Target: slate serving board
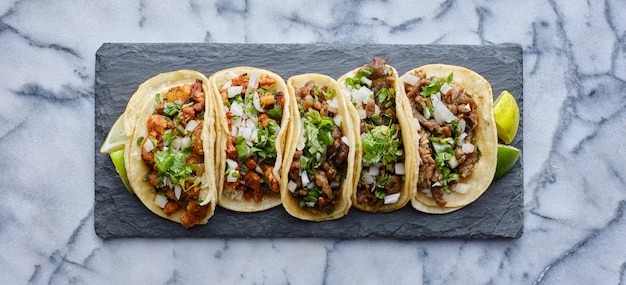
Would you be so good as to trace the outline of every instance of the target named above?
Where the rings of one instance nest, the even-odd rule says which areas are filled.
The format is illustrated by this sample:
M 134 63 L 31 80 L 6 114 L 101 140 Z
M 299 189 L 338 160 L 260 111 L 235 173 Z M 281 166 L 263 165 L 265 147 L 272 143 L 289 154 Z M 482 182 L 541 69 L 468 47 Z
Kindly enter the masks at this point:
M 522 48 L 516 45 L 471 46 L 451 45 L 387 45 L 365 44 L 343 45 L 327 44 L 148 44 L 105 43 L 96 51 L 95 78 L 95 193 L 94 226 L 98 236 L 105 239 L 135 237 L 164 238 L 180 237 L 247 238 L 301 238 L 308 237 L 343 238 L 382 238 L 405 239 L 448 238 L 473 239 L 502 238 L 519 238 L 523 231 L 523 162 L 521 158 L 513 170 L 500 180 L 495 181 L 479 199 L 461 210 L 443 215 L 424 214 L 413 209 L 410 204 L 398 211 L 374 214 L 362 212 L 352 208 L 348 215 L 338 220 L 322 222 L 307 222 L 290 217 L 281 206 L 259 213 L 237 213 L 218 207 L 208 224 L 197 226 L 187 230 L 178 224 L 154 215 L 134 196 L 129 193 L 121 182 L 109 157 L 99 153 L 99 148 L 113 123 L 123 112 L 129 98 L 141 83 L 159 73 L 182 69 L 193 69 L 208 75 L 225 68 L 244 65 L 270 69 L 286 79 L 294 75 L 311 72 L 326 74 L 335 78 L 370 61 L 375 56 L 382 57 L 402 75 L 412 68 L 431 63 L 442 63 L 460 65 L 475 70 L 491 83 L 495 100 L 502 90 L 509 90 L 516 98 L 521 109 L 523 105 Z M 522 150 L 522 119 L 513 145 Z

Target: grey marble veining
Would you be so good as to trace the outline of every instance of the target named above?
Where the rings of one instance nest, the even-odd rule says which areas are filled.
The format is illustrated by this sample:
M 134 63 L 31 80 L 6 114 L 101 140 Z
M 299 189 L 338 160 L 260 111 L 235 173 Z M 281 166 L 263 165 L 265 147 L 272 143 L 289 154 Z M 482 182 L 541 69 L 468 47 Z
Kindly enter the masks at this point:
M 363 284 L 367 283 L 422 284 L 626 284 L 626 208 L 626 170 L 624 139 L 626 135 L 626 2 L 619 0 L 593 1 L 463 1 L 447 0 L 418 4 L 407 1 L 350 1 L 340 4 L 333 1 L 182 1 L 158 4 L 147 1 L 17 1 L 0 2 L 0 167 L 0 284 L 126 283 L 187 284 L 191 283 L 244 284 Z M 94 76 L 95 50 L 105 42 L 328 43 L 465 44 L 520 44 L 524 52 L 524 236 L 515 240 L 430 240 L 422 241 L 299 239 L 133 239 L 100 240 L 95 234 L 93 214 Z

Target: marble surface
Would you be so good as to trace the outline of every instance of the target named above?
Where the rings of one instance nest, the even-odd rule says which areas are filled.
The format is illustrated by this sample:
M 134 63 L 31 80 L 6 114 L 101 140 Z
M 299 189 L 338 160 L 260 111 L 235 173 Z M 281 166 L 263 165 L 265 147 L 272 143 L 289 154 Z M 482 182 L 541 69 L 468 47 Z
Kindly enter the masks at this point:
M 435 1 L 417 6 L 409 1 L 303 1 L 170 1 L 158 4 L 141 0 L 119 1 L 7 1 L 0 2 L 0 242 L 0 284 L 48 283 L 55 284 L 190 284 L 194 283 L 243 284 L 626 284 L 626 169 L 624 140 L 626 133 L 626 2 L 619 0 L 579 1 Z M 458 44 L 521 44 L 524 57 L 524 235 L 516 240 L 432 240 L 420 241 L 301 239 L 128 239 L 102 240 L 96 236 L 93 225 L 94 177 L 94 53 L 103 42 L 345 43 Z

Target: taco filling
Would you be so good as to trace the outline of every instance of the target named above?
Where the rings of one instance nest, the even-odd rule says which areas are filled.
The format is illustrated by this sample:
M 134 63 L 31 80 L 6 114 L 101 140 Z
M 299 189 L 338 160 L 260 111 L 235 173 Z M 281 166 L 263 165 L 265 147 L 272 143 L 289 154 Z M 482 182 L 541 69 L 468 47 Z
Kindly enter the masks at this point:
M 419 123 L 418 129 L 419 141 L 418 152 L 422 162 L 419 168 L 418 190 L 434 200 L 439 207 L 443 207 L 447 204 L 446 195 L 452 191 L 462 194 L 467 193 L 469 186 L 458 182 L 463 178 L 470 176 L 480 156 L 480 151 L 477 146 L 475 138 L 475 131 L 479 123 L 478 106 L 471 94 L 466 93 L 464 89 L 455 83 L 453 72 L 445 78 L 429 77 L 421 71 L 412 74 L 408 73 L 404 78 L 404 84 L 407 96 L 409 100 L 413 115 Z
M 204 155 L 203 144 L 201 135 L 203 127 L 205 110 L 205 95 L 202 80 L 197 80 L 192 84 L 186 84 L 171 88 L 164 94 L 155 94 L 156 107 L 153 114 L 149 116 L 146 124 L 148 136 L 138 138 L 136 143 L 141 146 L 141 154 L 143 161 L 151 168 L 145 180 L 155 187 L 156 191 L 155 202 L 164 212 L 168 217 L 182 208 L 181 224 L 187 228 L 199 223 L 207 216 L 210 210 L 210 205 L 201 206 L 202 201 L 200 194 L 204 164 Z
M 401 130 L 396 111 L 396 93 L 394 87 L 396 78 L 391 76 L 393 72 L 382 58 L 374 58 L 372 62 L 359 69 L 354 76 L 345 79 L 345 86 L 349 89 L 351 102 L 355 107 L 360 118 L 360 133 L 363 152 L 362 157 L 362 168 L 360 172 L 360 179 L 357 184 L 356 203 L 364 204 L 376 209 L 386 204 L 392 204 L 398 201 L 402 190 L 405 177 L 404 163 L 405 159 Z
M 253 199 L 256 203 L 261 202 L 264 196 L 277 196 L 280 192 L 279 182 L 274 173 L 274 167 L 277 157 L 276 140 L 281 127 L 281 121 L 285 104 L 285 94 L 281 91 L 277 91 L 275 78 L 257 71 L 253 71 L 249 73 L 233 74 L 230 79 L 218 89 L 225 105 L 224 109 L 228 126 L 228 136 L 226 140 L 226 163 L 224 187 L 224 195 L 236 200 L 248 200 Z
M 289 180 L 287 187 L 293 197 L 298 200 L 300 207 L 309 209 L 313 212 L 331 214 L 341 198 L 339 193 L 342 184 L 347 174 L 348 157 L 350 150 L 348 137 L 341 131 L 342 118 L 337 113 L 338 105 L 336 94 L 337 90 L 331 89 L 326 86 L 316 86 L 313 81 L 308 81 L 304 86 L 294 92 L 302 124 L 302 135 L 296 148 L 288 174 Z

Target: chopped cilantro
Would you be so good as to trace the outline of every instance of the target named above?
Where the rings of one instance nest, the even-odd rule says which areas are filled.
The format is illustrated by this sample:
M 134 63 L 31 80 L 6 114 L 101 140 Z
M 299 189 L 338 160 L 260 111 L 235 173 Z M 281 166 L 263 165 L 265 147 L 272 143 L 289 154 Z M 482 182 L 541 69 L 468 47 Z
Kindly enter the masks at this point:
M 197 168 L 197 164 L 188 164 L 185 162 L 188 156 L 181 152 L 173 152 L 167 148 L 166 150 L 156 151 L 154 159 L 158 171 L 160 175 L 167 176 L 169 180 L 176 184 L 181 185 L 184 189 L 184 180 L 191 175 L 193 171 Z
M 398 137 L 398 131 L 396 125 L 387 126 L 383 125 L 381 126 L 376 126 L 370 130 L 362 134 L 363 154 L 363 162 L 367 164 L 372 164 L 381 162 L 385 165 L 395 162 L 403 153 L 401 141 Z
M 361 86 L 361 78 L 363 77 L 367 77 L 373 73 L 375 67 L 371 67 L 367 69 L 361 69 L 358 74 L 351 78 L 347 78 L 345 82 L 345 86 L 351 87 L 355 89 L 359 89 Z
M 267 114 L 270 118 L 275 119 L 281 119 L 283 114 L 283 110 L 279 105 L 275 105 L 271 110 L 267 111 Z

